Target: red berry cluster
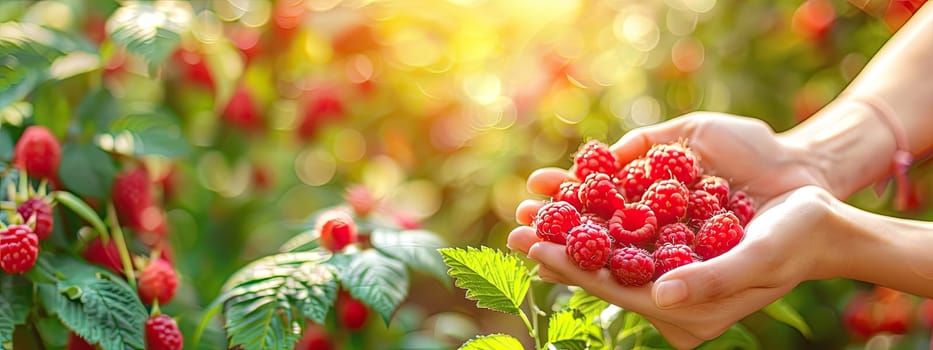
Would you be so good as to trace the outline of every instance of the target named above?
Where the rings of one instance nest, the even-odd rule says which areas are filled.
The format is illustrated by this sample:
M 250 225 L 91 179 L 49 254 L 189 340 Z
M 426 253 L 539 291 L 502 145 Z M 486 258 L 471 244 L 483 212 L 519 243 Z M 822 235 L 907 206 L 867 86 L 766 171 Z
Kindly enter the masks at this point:
M 566 253 L 576 265 L 585 270 L 595 270 L 608 267 L 617 281 L 625 286 L 642 286 L 674 268 L 720 255 L 737 245 L 744 235 L 744 227 L 755 214 L 753 199 L 740 190 L 731 191 L 727 180 L 720 177 L 703 175 L 697 155 L 683 143 L 655 144 L 644 157 L 620 165 L 606 144 L 593 140 L 583 145 L 574 157 L 573 177 L 561 184 L 551 200 L 540 208 L 533 222 L 538 236 L 543 240 L 566 245 Z
M 908 333 L 913 322 L 912 313 L 915 307 L 913 300 L 907 294 L 884 287 L 877 286 L 871 291 L 859 291 L 849 300 L 843 313 L 843 323 L 856 338 L 867 339 L 879 334 L 904 334 Z

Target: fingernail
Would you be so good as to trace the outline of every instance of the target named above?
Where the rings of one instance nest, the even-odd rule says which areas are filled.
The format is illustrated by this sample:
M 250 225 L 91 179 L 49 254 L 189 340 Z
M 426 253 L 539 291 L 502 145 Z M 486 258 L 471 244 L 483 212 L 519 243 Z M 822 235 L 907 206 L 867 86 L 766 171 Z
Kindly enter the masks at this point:
M 687 292 L 687 287 L 683 280 L 675 279 L 676 280 L 663 281 L 656 286 L 655 297 L 655 301 L 658 307 L 665 308 L 672 306 L 686 299 L 688 291 Z

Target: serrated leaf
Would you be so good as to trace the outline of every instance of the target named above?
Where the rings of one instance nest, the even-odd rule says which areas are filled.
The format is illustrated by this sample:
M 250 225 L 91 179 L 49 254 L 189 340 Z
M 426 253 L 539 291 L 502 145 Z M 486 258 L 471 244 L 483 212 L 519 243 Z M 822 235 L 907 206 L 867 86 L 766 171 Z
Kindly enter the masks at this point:
M 587 335 L 586 332 L 590 324 L 586 319 L 583 314 L 571 309 L 566 310 L 553 313 L 549 319 L 547 337 L 549 343 L 552 343 L 564 340 L 579 340 L 583 341 L 585 345 Z
M 585 350 L 589 349 L 586 341 L 577 339 L 568 339 L 555 342 L 547 343 L 547 349 L 552 350 Z
M 22 276 L 0 274 L 0 344 L 12 341 L 14 326 L 25 324 L 28 313 L 32 303 L 32 284 Z
M 160 65 L 178 45 L 182 34 L 188 30 L 192 16 L 190 6 L 182 2 L 165 1 L 153 4 L 140 2 L 129 2 L 112 14 L 107 23 L 107 31 L 114 42 L 125 46 L 131 52 L 139 55 L 152 65 Z
M 570 298 L 567 306 L 572 309 L 576 309 L 584 315 L 586 319 L 592 321 L 602 313 L 610 304 L 604 300 L 590 294 L 581 288 L 574 287 L 574 292 Z
M 520 260 L 514 256 L 508 256 L 499 251 L 484 246 L 478 249 L 469 246 L 465 249 L 459 248 L 445 248 L 438 250 L 443 256 L 444 261 L 449 268 L 448 274 L 454 278 L 457 286 L 467 290 L 466 298 L 477 301 L 477 306 L 515 315 L 520 314 L 520 306 L 529 288 L 531 279 L 528 270 Z
M 95 198 L 105 198 L 109 197 L 116 169 L 110 156 L 99 148 L 92 144 L 85 144 L 65 143 L 62 150 L 62 157 L 59 169 L 60 178 L 67 188 L 83 196 Z
M 178 118 L 169 112 L 158 111 L 154 113 L 130 115 L 114 120 L 110 127 L 110 136 L 117 140 L 127 140 L 133 147 L 127 151 L 134 155 L 161 155 L 167 157 L 177 157 L 186 155 L 190 150 L 190 146 L 184 139 Z
M 383 229 L 376 229 L 371 235 L 371 240 L 373 247 L 388 256 L 398 259 L 413 269 L 427 274 L 435 278 L 446 286 L 450 286 L 450 280 L 447 275 L 443 259 L 437 250 L 448 245 L 440 237 L 430 231 L 422 230 L 409 230 L 399 231 Z
M 801 315 L 787 302 L 783 299 L 779 299 L 761 309 L 766 314 L 778 321 L 786 324 L 798 330 L 802 335 L 808 339 L 812 337 L 811 329 Z
M 371 307 L 381 315 L 387 325 L 393 313 L 408 294 L 409 282 L 409 277 L 404 265 L 400 262 L 389 258 L 371 249 L 355 255 L 345 270 L 340 273 L 341 282 L 354 298 Z
M 232 344 L 242 345 L 244 349 L 291 348 L 301 335 L 296 330 L 304 324 L 303 320 L 307 318 L 319 323 L 324 323 L 327 314 L 334 302 L 338 288 L 334 268 L 321 263 L 329 258 L 329 254 L 322 252 L 304 252 L 273 255 L 253 262 L 234 274 L 225 285 L 223 294 L 218 300 L 225 305 L 224 311 L 225 325 Z
M 56 267 L 60 280 L 55 284 L 39 283 L 40 297 L 46 309 L 51 313 L 57 315 L 64 325 L 92 343 L 98 343 L 104 350 L 117 349 L 143 349 L 143 325 L 149 314 L 139 299 L 135 291 L 120 278 L 101 268 L 69 257 L 40 254 L 41 263 Z
M 69 105 L 66 97 L 59 87 L 55 84 L 45 83 L 34 91 L 32 101 L 34 107 L 33 114 L 36 124 L 47 127 L 58 139 L 64 139 L 71 115 Z
M 521 349 L 522 345 L 520 341 L 510 335 L 502 334 L 490 334 L 492 335 L 481 336 L 471 339 L 458 348 L 460 350 L 508 350 Z

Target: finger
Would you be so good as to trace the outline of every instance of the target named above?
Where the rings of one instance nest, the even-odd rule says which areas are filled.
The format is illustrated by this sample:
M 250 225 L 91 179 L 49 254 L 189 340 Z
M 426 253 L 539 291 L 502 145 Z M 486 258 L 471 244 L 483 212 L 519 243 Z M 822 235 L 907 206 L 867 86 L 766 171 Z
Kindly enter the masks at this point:
M 544 203 L 539 200 L 524 200 L 516 207 L 516 220 L 519 224 L 526 225 L 531 225 L 532 222 L 537 213 L 540 208 Z
M 675 269 L 661 276 L 652 287 L 652 297 L 658 308 L 667 309 L 713 302 L 746 289 L 763 286 L 760 279 L 769 276 L 760 257 L 762 253 L 752 245 L 747 244 L 738 246 L 732 250 L 707 261 L 689 264 Z
M 611 276 L 609 270 L 604 268 L 594 271 L 585 271 L 576 266 L 565 253 L 565 246 L 549 242 L 539 242 L 534 244 L 529 248 L 528 257 L 555 273 L 566 278 L 565 284 L 579 286 L 594 295 L 626 309 L 643 314 L 650 312 L 658 312 L 651 298 L 651 290 L 647 287 L 625 287 L 617 283 Z
M 531 245 L 540 241 L 540 239 L 537 235 L 534 229 L 528 226 L 521 226 L 512 230 L 508 236 L 507 241 L 507 245 L 510 249 L 519 251 L 525 254 L 527 254 Z
M 569 176 L 567 170 L 558 168 L 548 167 L 550 168 L 542 168 L 535 171 L 530 175 L 527 181 L 527 190 L 533 193 L 551 196 L 557 193 L 561 183 L 568 180 Z
M 660 143 L 668 143 L 686 137 L 692 132 L 695 118 L 689 115 L 681 117 L 675 118 L 665 122 L 649 126 L 634 129 L 628 132 L 609 148 L 613 153 L 620 164 L 624 165 L 646 154 L 653 144 Z
M 553 283 L 568 285 L 574 285 L 566 277 L 547 268 L 543 266 L 539 266 L 538 273 L 539 277 L 543 280 L 548 282 Z

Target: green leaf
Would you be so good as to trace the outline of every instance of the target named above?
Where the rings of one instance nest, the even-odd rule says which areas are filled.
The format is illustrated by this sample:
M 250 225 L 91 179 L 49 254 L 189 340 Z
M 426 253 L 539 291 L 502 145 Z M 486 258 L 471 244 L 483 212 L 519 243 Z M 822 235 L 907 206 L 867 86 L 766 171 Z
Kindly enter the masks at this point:
M 143 325 L 149 314 L 139 299 L 134 289 L 115 275 L 101 268 L 73 258 L 61 256 L 50 256 L 43 253 L 40 257 L 46 266 L 55 266 L 61 279 L 55 284 L 39 283 L 39 292 L 45 308 L 51 313 L 57 315 L 64 325 L 90 342 L 99 344 L 104 350 L 117 349 L 143 349 Z
M 801 315 L 784 299 L 779 299 L 774 302 L 764 307 L 762 311 L 771 317 L 796 329 L 805 337 L 809 339 L 812 335 L 811 329 Z
M 501 334 L 490 334 L 492 335 L 480 336 L 472 339 L 463 344 L 458 350 L 508 350 L 521 349 L 522 345 L 517 339 L 509 335 Z
M 736 324 L 718 337 L 702 344 L 697 350 L 733 349 L 744 350 L 755 350 L 760 349 L 760 345 L 757 339 L 749 331 L 739 324 Z
M 70 117 L 70 107 L 64 94 L 60 88 L 55 84 L 46 83 L 39 87 L 34 93 L 32 102 L 34 107 L 34 117 L 36 124 L 45 126 L 59 139 L 64 139 L 66 134 Z
M 107 229 L 103 221 L 94 210 L 83 201 L 69 192 L 63 191 L 54 191 L 51 195 L 54 200 L 58 203 L 69 209 L 87 222 L 101 235 L 105 237 L 109 237 Z
M 13 142 L 13 139 L 8 130 L 8 128 L 0 128 L 0 160 L 8 161 L 12 161 L 15 146 Z
M 555 342 L 547 343 L 547 349 L 554 350 L 588 350 L 587 342 L 583 340 L 575 339 L 568 339 Z
M 67 345 L 69 337 L 69 329 L 57 318 L 51 317 L 39 319 L 36 323 L 36 327 L 43 341 L 49 346 L 59 348 L 65 348 Z
M 274 255 L 260 259 L 248 265 L 233 275 L 224 286 L 225 292 L 217 299 L 224 304 L 225 327 L 230 337 L 231 345 L 242 345 L 244 349 L 278 349 L 291 348 L 301 335 L 294 331 L 303 325 L 306 318 L 322 324 L 336 297 L 338 287 L 333 267 L 321 263 L 329 258 L 329 254 L 322 252 L 300 252 Z M 207 315 L 212 315 L 209 308 Z
M 288 252 L 307 251 L 320 247 L 319 239 L 321 233 L 317 230 L 311 229 L 313 230 L 299 233 L 284 243 L 279 250 L 281 252 Z
M 466 298 L 477 301 L 477 306 L 515 315 L 521 314 L 520 306 L 530 286 L 530 274 L 520 259 L 514 256 L 508 256 L 499 251 L 484 246 L 478 249 L 469 246 L 465 249 L 459 248 L 444 248 L 439 250 L 442 255 L 446 264 L 450 267 L 448 274 L 456 279 L 456 286 L 467 290 Z
M 571 309 L 566 310 L 553 313 L 549 319 L 547 337 L 549 344 L 563 340 L 580 340 L 585 342 L 587 336 L 586 331 L 591 323 L 587 321 L 583 314 Z
M 22 276 L 0 274 L 0 344 L 12 341 L 13 333 L 15 326 L 25 324 L 28 313 L 32 303 L 32 284 Z
M 109 155 L 93 144 L 83 144 L 67 143 L 63 145 L 62 156 L 59 171 L 60 177 L 66 187 L 83 196 L 102 199 L 109 197 L 116 170 L 113 161 Z
M 409 277 L 404 265 L 379 253 L 378 251 L 370 249 L 354 256 L 346 269 L 340 273 L 340 278 L 343 285 L 353 297 L 376 310 L 382 317 L 387 325 L 393 313 L 407 295 L 409 286 Z
M 111 123 L 119 117 L 121 112 L 121 108 L 120 101 L 113 97 L 107 88 L 99 88 L 88 93 L 82 98 L 75 111 L 77 117 L 85 127 L 94 130 L 106 130 L 110 128 Z
M 177 46 L 183 33 L 187 31 L 192 17 L 191 9 L 180 2 L 158 2 L 154 4 L 139 2 L 128 2 L 110 17 L 107 24 L 108 33 L 114 42 L 125 46 L 129 51 L 141 56 L 153 66 L 161 64 Z
M 1 110 L 22 99 L 40 83 L 45 77 L 42 71 L 26 68 L 13 67 L 6 64 L 0 60 L 0 110 Z
M 568 302 L 568 307 L 579 311 L 585 316 L 587 320 L 592 321 L 602 313 L 609 305 L 609 303 L 600 298 L 590 294 L 581 288 L 573 287 L 574 292 Z
M 110 127 L 110 136 L 117 140 L 128 139 L 132 146 L 130 153 L 136 155 L 160 155 L 168 157 L 175 157 L 184 156 L 190 151 L 190 147 L 183 136 L 178 118 L 169 112 L 157 111 L 153 113 L 129 115 L 115 120 Z
M 388 256 L 398 259 L 413 269 L 427 274 L 435 278 L 446 286 L 450 286 L 450 279 L 447 275 L 443 259 L 437 250 L 448 245 L 440 237 L 430 231 L 422 230 L 409 230 L 401 231 L 378 229 L 371 234 L 371 240 L 373 247 Z

